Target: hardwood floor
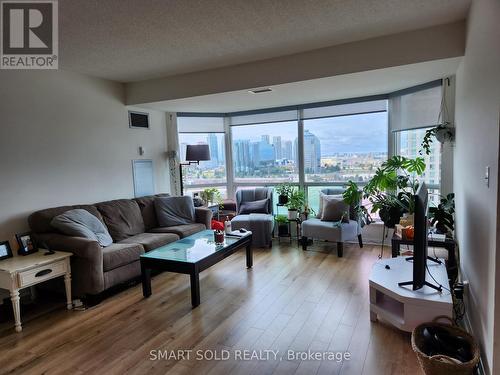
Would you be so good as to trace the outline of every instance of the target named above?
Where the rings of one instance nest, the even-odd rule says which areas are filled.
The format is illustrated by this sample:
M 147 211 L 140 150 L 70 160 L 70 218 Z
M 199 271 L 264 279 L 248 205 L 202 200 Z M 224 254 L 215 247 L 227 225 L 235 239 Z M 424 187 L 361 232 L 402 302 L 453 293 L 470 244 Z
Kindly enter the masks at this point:
M 372 324 L 369 319 L 368 290 L 368 275 L 380 247 L 367 245 L 362 249 L 353 244 L 345 245 L 343 258 L 338 258 L 333 244 L 316 244 L 305 252 L 295 245 L 275 244 L 272 249 L 255 249 L 253 270 L 245 269 L 245 251 L 242 250 L 200 274 L 201 305 L 192 311 L 190 303 L 189 276 L 165 273 L 153 278 L 151 298 L 143 299 L 140 284 L 103 301 L 100 305 L 83 312 L 65 311 L 64 307 L 23 322 L 23 333 L 15 334 L 10 322 L 0 325 L 0 373 L 27 374 L 255 374 L 415 374 L 422 373 L 410 345 L 410 336 L 380 322 Z M 286 355 L 288 350 L 299 352 L 348 352 L 352 358 L 346 361 L 289 359 Z M 233 358 L 239 350 L 274 350 L 285 357 L 281 359 L 243 361 Z M 189 361 L 176 358 L 151 360 L 161 349 L 172 355 L 179 349 L 192 350 Z M 209 353 L 230 353 L 229 360 L 196 359 L 205 349 Z

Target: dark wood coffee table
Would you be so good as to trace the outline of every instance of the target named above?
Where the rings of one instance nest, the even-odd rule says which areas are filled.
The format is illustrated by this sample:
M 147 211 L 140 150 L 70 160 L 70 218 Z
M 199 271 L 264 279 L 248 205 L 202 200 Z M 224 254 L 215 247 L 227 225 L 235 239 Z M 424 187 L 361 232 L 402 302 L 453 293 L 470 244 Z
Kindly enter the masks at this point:
M 144 254 L 140 256 L 142 279 L 143 294 L 147 299 L 151 294 L 151 269 L 159 270 L 178 273 L 189 274 L 191 283 L 191 297 L 193 309 L 200 304 L 200 296 L 199 273 L 217 263 L 232 254 L 237 250 L 246 246 L 246 267 L 250 269 L 253 265 L 253 253 L 251 248 L 252 236 L 250 232 L 242 237 L 232 237 L 226 236 L 224 244 L 216 245 L 214 241 L 214 234 L 212 230 L 205 230 L 164 246 L 156 249 Z

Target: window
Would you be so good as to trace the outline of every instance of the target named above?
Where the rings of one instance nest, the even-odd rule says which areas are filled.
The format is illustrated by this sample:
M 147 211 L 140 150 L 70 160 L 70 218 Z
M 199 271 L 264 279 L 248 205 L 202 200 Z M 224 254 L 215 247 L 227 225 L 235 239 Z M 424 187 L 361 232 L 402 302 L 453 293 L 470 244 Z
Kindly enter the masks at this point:
M 235 182 L 265 183 L 298 182 L 298 167 L 296 150 L 298 130 L 298 125 L 296 121 L 286 121 L 284 122 L 261 124 L 232 126 L 233 152 L 233 159 Z
M 430 200 L 434 203 L 439 203 L 439 197 L 441 162 L 441 156 L 440 143 L 434 139 L 434 140 L 431 146 L 431 151 L 430 155 L 420 155 L 418 150 L 421 150 L 421 144 L 427 129 L 425 127 L 421 129 L 405 130 L 396 133 L 399 154 L 403 156 L 411 158 L 422 157 L 425 159 L 426 169 L 423 175 L 423 179 L 430 189 Z
M 304 121 L 304 163 L 305 181 L 320 183 L 344 182 L 351 180 L 360 183 L 366 182 L 373 176 L 376 169 L 387 159 L 388 137 L 387 112 L 371 113 L 348 115 L 307 120 Z
M 195 164 L 183 167 L 184 179 L 184 183 L 186 187 L 193 186 L 199 186 L 226 183 L 225 141 L 223 133 L 179 133 L 180 157 L 182 162 L 185 162 L 186 150 L 186 146 L 192 144 L 208 144 L 210 149 L 210 161 L 201 161 L 199 165 Z

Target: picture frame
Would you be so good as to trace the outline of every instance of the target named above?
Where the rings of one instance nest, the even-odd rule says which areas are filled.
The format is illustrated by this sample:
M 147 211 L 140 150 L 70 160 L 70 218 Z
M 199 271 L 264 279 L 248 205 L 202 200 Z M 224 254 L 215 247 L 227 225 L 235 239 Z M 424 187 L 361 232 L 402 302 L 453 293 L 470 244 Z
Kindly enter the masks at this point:
M 0 244 L 0 260 L 2 260 L 10 258 L 13 256 L 9 241 L 1 241 Z
M 22 256 L 31 254 L 37 252 L 38 250 L 36 243 L 32 236 L 31 232 L 26 232 L 24 233 L 16 234 L 16 239 L 18 243 L 19 247 L 18 251 L 18 255 L 22 255 Z

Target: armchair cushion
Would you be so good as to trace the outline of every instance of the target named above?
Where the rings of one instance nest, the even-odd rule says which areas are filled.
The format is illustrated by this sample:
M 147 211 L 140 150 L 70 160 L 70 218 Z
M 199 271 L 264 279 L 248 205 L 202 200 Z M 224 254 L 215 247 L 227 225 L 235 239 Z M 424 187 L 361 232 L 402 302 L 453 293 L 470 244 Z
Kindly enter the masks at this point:
M 302 235 L 306 237 L 320 239 L 335 242 L 341 242 L 355 240 L 357 235 L 361 234 L 361 229 L 357 221 L 351 220 L 347 223 L 323 221 L 317 218 L 310 218 L 302 223 Z
M 321 219 L 323 221 L 338 221 L 342 220 L 344 222 L 349 222 L 349 205 L 344 202 L 342 198 L 326 198 L 330 196 L 323 195 L 323 207 Z
M 159 227 L 168 227 L 187 224 L 191 224 L 195 222 L 195 210 L 192 198 L 188 196 L 184 196 L 180 197 L 176 196 L 177 197 L 157 197 L 155 200 L 155 207 Z
M 269 214 L 268 205 L 269 207 L 269 199 L 267 198 L 265 199 L 253 201 L 248 201 L 241 204 L 238 214 L 247 214 L 256 213 Z

